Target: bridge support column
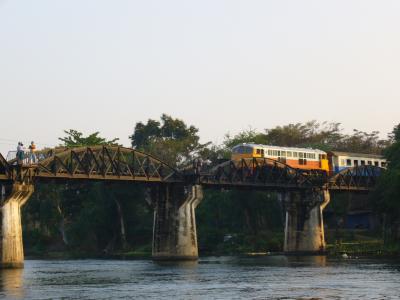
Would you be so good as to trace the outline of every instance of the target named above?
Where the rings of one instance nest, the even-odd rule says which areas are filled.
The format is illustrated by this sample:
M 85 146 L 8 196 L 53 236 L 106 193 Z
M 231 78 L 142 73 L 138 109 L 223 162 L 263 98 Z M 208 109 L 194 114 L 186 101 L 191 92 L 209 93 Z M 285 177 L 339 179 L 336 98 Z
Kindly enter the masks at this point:
M 330 200 L 330 195 L 328 190 L 321 191 L 297 192 L 291 192 L 287 193 L 283 196 L 286 209 L 285 236 L 284 247 L 284 252 L 291 254 L 313 254 L 324 253 L 326 247 L 324 234 L 323 217 L 322 211 L 329 202 Z
M 153 197 L 153 205 L 155 208 L 154 216 L 153 239 L 153 246 L 152 255 L 154 260 L 194 260 L 198 259 L 198 251 L 196 227 L 195 214 L 195 209 L 202 199 L 203 195 L 202 187 L 199 185 L 190 186 L 185 194 L 183 187 L 168 186 L 160 186 Z
M 24 255 L 22 239 L 21 214 L 21 208 L 26 202 L 32 194 L 34 189 L 32 185 L 18 184 L 14 184 L 10 195 L 2 202 L 1 209 L 2 222 L 1 223 L 1 259 L 0 266 L 3 268 L 22 268 L 24 264 Z

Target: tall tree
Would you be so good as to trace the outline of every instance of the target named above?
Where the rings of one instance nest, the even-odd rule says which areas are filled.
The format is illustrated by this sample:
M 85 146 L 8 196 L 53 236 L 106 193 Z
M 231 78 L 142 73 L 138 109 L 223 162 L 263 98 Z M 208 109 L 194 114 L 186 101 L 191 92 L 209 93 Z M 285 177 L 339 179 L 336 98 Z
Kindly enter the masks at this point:
M 178 166 L 187 163 L 200 154 L 206 147 L 209 143 L 205 144 L 201 144 L 199 140 L 198 129 L 192 125 L 188 126 L 183 120 L 173 118 L 169 115 L 163 114 L 160 119 L 160 121 L 149 119 L 146 124 L 139 122 L 135 125 L 134 133 L 130 136 L 132 147 L 154 155 L 173 166 Z

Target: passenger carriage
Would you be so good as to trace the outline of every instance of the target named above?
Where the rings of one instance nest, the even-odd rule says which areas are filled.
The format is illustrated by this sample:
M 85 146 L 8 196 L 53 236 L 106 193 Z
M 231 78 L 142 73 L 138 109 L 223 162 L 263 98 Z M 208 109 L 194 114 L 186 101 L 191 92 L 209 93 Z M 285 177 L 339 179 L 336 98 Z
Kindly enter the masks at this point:
M 363 166 L 367 165 L 385 168 L 387 163 L 385 158 L 381 155 L 369 154 L 354 153 L 346 152 L 332 151 L 328 153 L 329 165 L 330 163 L 330 169 L 333 173 L 337 173 L 345 169 L 354 167 L 359 166 Z

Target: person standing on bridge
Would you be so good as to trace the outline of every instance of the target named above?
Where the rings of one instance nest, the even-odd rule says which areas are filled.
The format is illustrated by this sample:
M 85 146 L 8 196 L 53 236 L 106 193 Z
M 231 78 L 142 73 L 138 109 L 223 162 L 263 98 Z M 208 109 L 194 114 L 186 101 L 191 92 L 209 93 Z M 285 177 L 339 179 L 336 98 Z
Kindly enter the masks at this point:
M 30 152 L 29 155 L 29 163 L 36 163 L 36 153 L 35 155 L 36 148 L 36 144 L 35 146 L 34 141 L 32 141 L 29 147 Z
M 16 157 L 17 159 L 17 163 L 18 165 L 22 165 L 23 164 L 24 154 L 23 144 L 20 142 L 18 142 Z

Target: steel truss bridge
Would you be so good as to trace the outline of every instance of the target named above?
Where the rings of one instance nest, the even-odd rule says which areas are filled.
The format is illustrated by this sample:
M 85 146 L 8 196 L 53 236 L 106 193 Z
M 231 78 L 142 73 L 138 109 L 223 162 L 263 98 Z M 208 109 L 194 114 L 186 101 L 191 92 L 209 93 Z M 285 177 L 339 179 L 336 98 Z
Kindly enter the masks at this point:
M 227 161 L 217 165 L 199 169 L 194 169 L 177 170 L 154 156 L 133 149 L 113 146 L 95 146 L 69 149 L 54 149 L 36 152 L 38 163 L 32 164 L 25 160 L 22 165 L 18 165 L 15 159 L 7 160 L 0 155 L 0 181 L 28 183 L 38 180 L 52 179 L 75 180 L 125 181 L 136 182 L 200 184 L 205 187 L 222 188 L 242 188 L 274 190 L 292 190 L 321 188 L 339 191 L 368 191 L 374 188 L 384 169 L 369 165 L 348 168 L 337 174 L 330 176 L 325 172 L 317 171 L 306 171 L 293 168 L 281 162 L 266 158 L 243 159 L 238 161 Z

